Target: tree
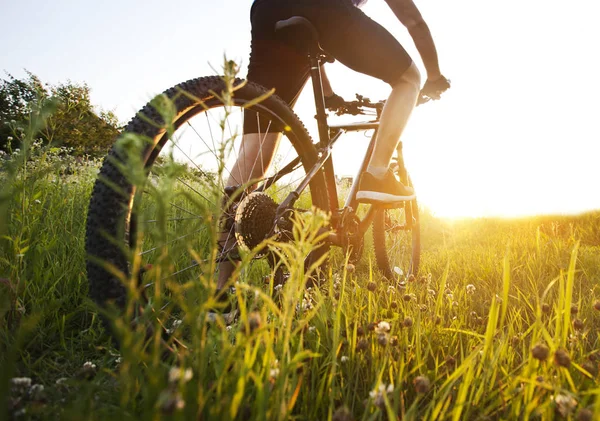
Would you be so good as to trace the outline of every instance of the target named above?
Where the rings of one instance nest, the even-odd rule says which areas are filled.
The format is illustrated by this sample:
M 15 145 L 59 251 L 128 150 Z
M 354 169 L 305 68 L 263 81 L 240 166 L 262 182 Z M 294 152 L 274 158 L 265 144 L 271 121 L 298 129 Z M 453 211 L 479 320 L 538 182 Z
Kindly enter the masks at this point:
M 53 86 L 44 85 L 37 76 L 27 71 L 27 77 L 23 79 L 17 79 L 9 74 L 7 79 L 0 80 L 0 149 L 6 149 L 17 146 L 19 141 L 19 129 L 25 128 L 28 124 L 31 112 L 37 106 L 52 102 L 56 104 L 55 112 L 47 119 L 46 125 L 37 136 L 41 138 L 44 142 L 59 146 L 71 147 L 76 155 L 88 154 L 93 156 L 104 155 L 112 144 L 119 131 L 119 124 L 117 118 L 112 112 L 96 111 L 90 100 L 90 88 L 85 84 L 77 84 L 70 81 Z

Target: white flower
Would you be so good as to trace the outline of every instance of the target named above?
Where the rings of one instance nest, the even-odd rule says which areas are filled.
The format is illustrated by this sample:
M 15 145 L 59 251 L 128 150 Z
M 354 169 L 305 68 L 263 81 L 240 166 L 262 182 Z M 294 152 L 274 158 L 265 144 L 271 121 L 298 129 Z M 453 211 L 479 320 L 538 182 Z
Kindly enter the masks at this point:
M 269 378 L 272 380 L 274 380 L 279 376 L 280 372 L 279 366 L 279 362 L 276 358 L 272 364 L 272 367 L 269 372 Z
M 566 419 L 570 413 L 574 410 L 577 405 L 577 400 L 572 397 L 572 396 L 564 394 L 558 394 L 554 399 L 558 410 L 561 415 Z
M 182 324 L 182 320 L 177 319 L 172 322 L 171 328 L 167 329 L 167 333 L 170 334 L 174 333 L 178 327 Z
M 56 385 L 59 385 L 68 381 L 68 379 L 63 377 L 58 379 L 55 382 Z
M 310 326 L 309 325 L 308 330 L 310 333 L 314 333 L 316 329 L 316 327 L 314 326 Z
M 16 387 L 28 388 L 31 386 L 31 382 L 32 382 L 31 378 L 25 377 L 16 377 L 11 379 L 11 384 Z
M 386 321 L 380 321 L 375 328 L 375 332 L 379 334 L 383 334 L 388 332 L 392 329 L 391 328 L 390 324 Z
M 181 379 L 184 384 L 193 378 L 193 372 L 190 367 L 184 370 L 178 367 L 172 367 L 169 372 L 168 379 L 169 383 L 175 383 Z
M 341 358 L 341 362 L 344 363 L 348 362 L 349 361 L 349 357 L 345 356 L 342 356 Z
M 34 203 L 39 204 L 43 203 L 38 199 L 36 199 L 35 198 Z
M 283 286 L 283 284 L 279 284 L 274 287 L 274 291 L 276 291 L 276 292 L 281 290 Z
M 396 266 L 395 266 L 393 270 L 397 275 L 402 276 L 404 275 L 404 273 L 402 269 Z
M 272 368 L 274 369 L 270 369 L 269 376 L 271 379 L 275 379 L 279 376 L 280 372 L 279 368 Z
M 83 364 L 83 368 L 87 370 L 94 370 L 96 369 L 96 365 L 89 361 L 88 361 Z
M 385 404 L 384 396 L 393 392 L 394 388 L 393 384 L 390 384 L 386 387 L 384 383 L 380 383 L 375 389 L 369 392 L 369 396 L 373 401 L 375 405 L 382 408 Z
M 466 290 L 467 294 L 474 294 L 476 290 L 476 288 L 473 284 L 469 284 L 466 286 Z
M 14 140 L 12 136 L 8 136 L 7 139 L 9 141 L 10 141 Z

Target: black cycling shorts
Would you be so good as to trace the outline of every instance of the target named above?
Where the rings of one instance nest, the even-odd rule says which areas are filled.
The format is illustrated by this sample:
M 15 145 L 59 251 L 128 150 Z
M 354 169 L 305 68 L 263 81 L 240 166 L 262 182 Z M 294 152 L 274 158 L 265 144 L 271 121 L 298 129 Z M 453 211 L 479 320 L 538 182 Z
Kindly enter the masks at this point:
M 348 67 L 356 71 L 379 79 L 393 85 L 399 82 L 405 72 L 411 65 L 412 59 L 396 39 L 383 27 L 371 19 L 358 8 L 353 5 L 351 0 L 255 0 L 251 10 L 252 37 L 251 50 L 247 79 L 269 89 L 274 88 L 277 95 L 289 104 L 293 106 L 309 76 L 310 72 L 307 56 L 284 40 L 281 35 L 275 31 L 275 24 L 279 21 L 295 16 L 305 17 L 315 26 L 319 34 L 319 42 L 323 50 Z M 245 118 L 244 133 L 257 133 L 258 129 L 255 118 Z M 266 128 L 260 127 L 262 133 Z

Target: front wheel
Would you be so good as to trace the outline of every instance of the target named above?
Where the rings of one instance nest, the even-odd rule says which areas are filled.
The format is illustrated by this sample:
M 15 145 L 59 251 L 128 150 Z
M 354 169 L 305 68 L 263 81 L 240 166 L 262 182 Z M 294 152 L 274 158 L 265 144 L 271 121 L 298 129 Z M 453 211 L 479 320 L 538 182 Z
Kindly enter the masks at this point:
M 394 279 L 407 280 L 411 275 L 417 277 L 420 261 L 420 240 L 419 213 L 416 199 L 404 202 L 402 207 L 394 209 L 378 209 L 374 215 L 373 226 L 374 250 L 378 266 L 383 275 L 390 280 Z

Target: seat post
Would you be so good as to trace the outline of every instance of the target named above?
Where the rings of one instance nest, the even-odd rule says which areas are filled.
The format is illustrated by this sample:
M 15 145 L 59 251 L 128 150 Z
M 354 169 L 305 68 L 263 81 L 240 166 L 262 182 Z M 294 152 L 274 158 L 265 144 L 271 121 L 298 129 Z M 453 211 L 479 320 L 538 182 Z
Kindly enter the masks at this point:
M 329 142 L 329 131 L 327 123 L 327 116 L 325 108 L 324 96 L 320 68 L 321 61 L 319 52 L 317 52 L 311 49 L 309 53 L 309 58 L 311 78 L 312 82 L 316 108 L 316 116 L 318 127 L 320 144 L 325 147 Z

